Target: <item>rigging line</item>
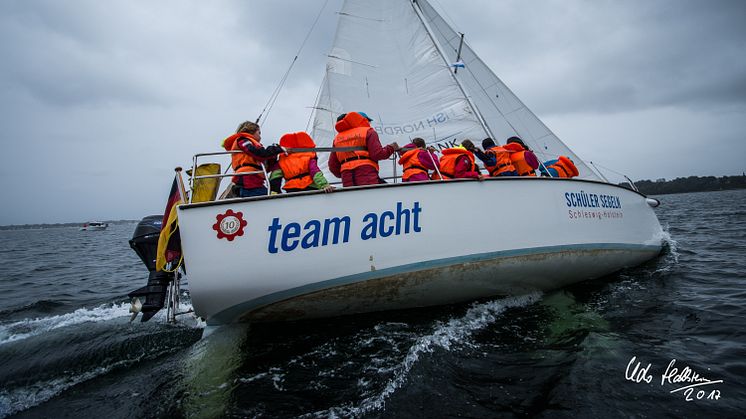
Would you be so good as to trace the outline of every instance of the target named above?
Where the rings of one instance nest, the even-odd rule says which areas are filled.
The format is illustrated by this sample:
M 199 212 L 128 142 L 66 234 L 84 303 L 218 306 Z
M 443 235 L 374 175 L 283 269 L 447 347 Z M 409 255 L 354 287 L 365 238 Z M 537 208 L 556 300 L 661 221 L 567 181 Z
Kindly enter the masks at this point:
M 318 106 L 312 106 L 311 109 L 305 130 L 307 133 L 310 127 L 311 121 L 317 109 L 321 109 L 316 107 Z M 324 79 L 320 84 L 318 89 L 317 94 L 314 100 L 314 104 L 318 104 L 318 101 L 326 79 L 326 75 L 325 74 Z
M 483 94 L 488 97 L 490 101 L 495 108 L 503 117 L 503 118 L 514 131 L 518 135 L 518 131 L 508 119 L 502 113 L 495 103 L 491 97 L 486 91 L 479 80 L 473 73 L 470 68 L 467 67 L 466 69 L 472 77 L 482 91 Z M 481 119 L 485 129 L 490 137 L 494 137 L 494 135 L 489 128 L 486 121 L 480 112 L 477 116 Z M 467 51 L 471 51 L 474 58 L 469 62 L 480 61 L 482 60 L 471 49 L 467 44 Z M 459 57 L 457 59 L 457 62 L 460 56 L 463 45 L 464 45 L 463 34 L 461 34 L 459 47 L 458 50 Z M 436 29 L 440 33 L 441 37 L 445 39 L 446 37 L 440 29 L 436 24 Z M 447 22 L 440 16 L 436 12 L 436 16 L 439 17 L 447 26 Z M 479 112 L 475 105 L 473 103 L 472 106 L 475 112 Z M 546 171 L 546 168 L 542 162 L 540 162 L 540 166 L 542 166 Z M 530 141 L 537 144 L 531 144 L 535 146 L 539 143 L 536 141 Z M 526 130 L 527 133 L 531 131 Z M 454 73 L 454 79 L 455 77 L 455 71 Z M 482 62 L 483 66 L 485 64 Z M 547 131 L 552 132 L 547 129 Z
M 296 56 L 275 90 L 271 96 L 269 101 L 258 118 L 257 119 L 256 123 L 259 124 L 261 118 L 266 110 L 266 115 L 264 119 L 264 123 L 267 120 L 269 113 L 274 105 L 274 104 L 279 96 L 280 90 L 287 80 L 290 72 L 294 64 L 298 57 Z
M 539 138 L 543 138 L 549 136 L 553 137 L 560 145 L 564 147 L 565 151 L 577 159 L 582 163 L 586 163 L 582 159 L 554 134 L 552 130 L 548 128 L 544 122 L 540 119 L 523 103 L 521 99 L 516 96 L 509 87 L 502 82 L 498 76 L 494 74 L 479 56 L 467 45 L 467 47 L 478 62 L 488 70 L 499 83 L 498 90 L 504 90 L 511 94 L 516 101 L 522 106 L 508 113 L 511 114 L 523 109 L 527 112 L 544 128 L 547 134 Z M 497 104 L 492 97 L 481 85 L 479 81 L 470 69 L 467 68 L 472 76 L 483 91 L 484 95 L 488 98 L 493 107 L 499 112 L 510 126 L 515 130 L 515 128 L 511 122 L 507 117 L 499 108 Z M 592 169 L 586 165 L 591 172 L 591 173 L 595 174 Z M 538 142 L 538 140 L 532 140 L 534 141 Z
M 622 173 L 609 168 L 602 165 L 596 162 L 596 163 L 591 162 L 591 164 L 593 164 L 601 167 L 605 169 L 621 176 L 626 176 L 626 175 Z
M 287 70 L 262 111 L 256 121 L 258 124 L 266 111 L 268 115 L 276 100 L 294 65 L 319 21 L 322 14 L 330 0 L 326 0 L 319 11 L 312 25 L 300 46 Z M 265 115 L 265 123 L 267 117 Z
M 519 110 L 524 109 L 534 116 L 547 132 L 556 138 L 559 143 L 565 147 L 565 149 L 575 157 L 582 161 L 579 157 L 562 142 L 541 120 L 537 118 L 513 92 L 491 71 L 476 53 L 467 45 L 467 52 L 471 52 L 474 58 L 470 62 L 476 61 L 490 71 L 497 81 L 488 87 L 491 87 L 497 84 L 501 84 L 507 92 L 512 94 L 516 100 L 521 106 L 517 109 L 511 111 L 506 114 L 502 112 L 493 98 L 467 65 L 466 68 L 479 87 L 492 105 L 505 120 L 508 125 L 513 129 L 516 134 L 519 134 L 518 130 L 506 116 Z M 443 39 L 449 39 L 436 23 L 435 28 Z M 436 16 L 447 26 L 448 24 L 442 16 Z M 539 145 L 537 140 L 532 139 L 531 142 L 535 146 Z M 449 43 L 449 46 L 455 50 L 455 47 Z M 458 33 L 452 26 L 451 30 Z M 457 38 L 455 36 L 450 40 L 457 39 Z
M 385 22 L 385 20 L 383 19 L 379 19 L 356 15 L 345 12 L 337 12 L 340 16 L 344 16 L 357 18 L 367 20 L 378 22 Z
M 428 36 L 435 47 L 438 54 L 443 60 L 447 66 L 449 63 L 445 53 L 442 49 L 442 45 L 436 40 L 435 35 L 431 32 L 430 21 L 426 21 L 426 17 L 421 7 L 416 1 L 410 4 L 419 19 Z M 448 73 L 456 84 L 467 103 L 474 113 L 479 123 L 486 134 L 491 137 L 494 137 L 494 135 L 484 119 L 483 115 L 480 112 L 467 94 L 464 87 L 456 76 L 448 70 Z
M 361 65 L 373 68 L 378 68 L 378 66 L 376 65 L 369 64 L 339 57 L 340 56 L 331 55 L 327 55 L 327 57 L 337 59 L 343 61 Z
M 518 131 L 510 120 L 504 115 L 495 102 L 491 96 L 482 85 L 482 84 L 474 74 L 468 66 L 465 66 L 467 70 L 482 91 L 483 94 L 488 98 L 490 102 L 496 110 L 500 113 L 511 128 L 518 134 Z M 526 140 L 534 145 L 534 150 L 530 150 L 533 152 L 538 149 L 541 149 L 540 144 L 540 140 L 548 136 L 554 136 L 552 132 L 547 128 L 547 134 L 538 138 L 534 138 L 532 137 L 531 141 Z M 467 48 L 471 51 L 475 58 L 471 62 L 477 61 L 477 60 L 481 61 L 477 55 L 467 45 Z M 550 173 L 545 166 L 543 161 L 539 161 L 540 166 L 543 167 L 547 174 L 548 174 L 552 177 Z M 545 156 L 546 159 L 546 154 L 540 151 L 539 154 Z M 530 132 L 527 128 L 525 132 Z M 571 150 L 567 149 L 574 155 Z M 485 64 L 482 62 L 483 66 Z
M 458 26 L 453 18 L 448 14 L 447 10 L 438 0 L 434 0 L 434 2 L 438 4 L 438 5 L 445 15 L 450 21 L 450 23 L 445 21 L 445 19 L 443 19 L 445 23 L 450 24 L 451 27 L 455 29 L 456 32 L 462 32 L 458 27 Z
M 603 174 L 595 165 L 592 161 L 589 161 L 590 164 L 597 173 L 605 182 L 610 183 L 609 181 Z

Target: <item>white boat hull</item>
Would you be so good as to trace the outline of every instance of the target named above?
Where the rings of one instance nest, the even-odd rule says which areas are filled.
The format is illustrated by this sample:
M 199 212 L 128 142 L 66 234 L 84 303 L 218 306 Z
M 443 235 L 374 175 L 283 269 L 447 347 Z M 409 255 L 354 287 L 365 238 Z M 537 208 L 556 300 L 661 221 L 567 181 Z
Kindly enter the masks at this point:
M 107 225 L 105 226 L 91 226 L 81 227 L 80 230 L 83 231 L 97 231 L 104 230 L 109 226 Z
M 655 214 L 642 195 L 614 185 L 590 181 L 541 178 L 499 178 L 482 181 L 431 182 L 345 189 L 331 194 L 316 193 L 233 200 L 180 206 L 178 214 L 191 298 L 196 314 L 212 325 L 243 321 L 273 321 L 323 317 L 454 303 L 496 295 L 514 295 L 547 290 L 598 277 L 639 264 L 656 256 L 662 248 L 663 232 Z

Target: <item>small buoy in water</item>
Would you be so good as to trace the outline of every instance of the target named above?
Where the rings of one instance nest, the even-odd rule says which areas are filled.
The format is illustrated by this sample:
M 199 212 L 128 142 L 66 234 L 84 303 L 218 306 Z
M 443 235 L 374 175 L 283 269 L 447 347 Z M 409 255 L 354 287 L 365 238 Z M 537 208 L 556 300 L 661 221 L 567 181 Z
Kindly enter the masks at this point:
M 135 319 L 140 312 L 142 308 L 142 302 L 138 299 L 140 298 L 136 297 L 132 299 L 131 306 L 129 310 L 132 314 L 130 321 L 131 322 Z
M 656 199 L 652 198 L 646 198 L 646 201 L 648 205 L 654 208 L 659 206 L 660 205 L 660 201 Z

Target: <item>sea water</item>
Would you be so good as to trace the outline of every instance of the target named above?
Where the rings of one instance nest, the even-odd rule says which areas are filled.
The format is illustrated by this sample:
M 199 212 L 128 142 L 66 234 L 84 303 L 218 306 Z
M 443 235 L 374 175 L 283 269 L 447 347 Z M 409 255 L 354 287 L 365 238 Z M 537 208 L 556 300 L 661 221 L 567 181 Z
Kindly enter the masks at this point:
M 129 322 L 127 293 L 146 284 L 147 272 L 127 243 L 136 223 L 114 224 L 104 231 L 83 232 L 74 227 L 0 231 L 0 417 L 328 417 L 436 417 L 449 416 L 494 417 L 533 416 L 562 417 L 742 417 L 746 396 L 746 190 L 659 196 L 662 204 L 656 211 L 669 237 L 663 255 L 642 266 L 550 293 L 478 301 L 467 304 L 275 325 L 223 327 L 203 339 L 204 323 L 188 319 L 169 326 L 161 312 L 148 323 Z M 191 307 L 185 290 L 183 309 Z

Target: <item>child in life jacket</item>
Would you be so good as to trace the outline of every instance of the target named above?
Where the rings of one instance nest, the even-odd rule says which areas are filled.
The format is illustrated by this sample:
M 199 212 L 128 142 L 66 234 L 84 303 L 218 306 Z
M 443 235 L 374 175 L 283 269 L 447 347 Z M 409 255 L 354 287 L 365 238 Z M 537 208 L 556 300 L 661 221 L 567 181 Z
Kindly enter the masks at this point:
M 398 162 L 403 167 L 402 182 L 408 182 L 425 181 L 430 180 L 431 176 L 430 172 L 437 174 L 439 167 L 439 160 L 432 148 L 426 150 L 426 144 L 424 139 L 418 137 L 413 139 L 411 143 L 401 148 L 399 152 L 400 158 Z
M 494 140 L 487 138 L 482 141 L 483 151 L 475 148 L 474 153 L 484 164 L 491 177 L 506 176 L 518 176 L 515 166 L 513 164 L 510 156 L 511 152 L 501 146 L 495 144 Z
M 331 192 L 335 189 L 327 180 L 318 166 L 316 153 L 310 149 L 315 149 L 316 144 L 306 132 L 297 132 L 283 135 L 280 140 L 280 146 L 290 150 L 289 154 L 280 155 L 278 161 L 278 168 L 271 173 L 270 180 L 285 178 L 285 182 L 283 188 L 287 193 L 306 191 L 322 190 L 327 193 Z M 295 152 L 291 149 L 306 149 L 301 151 Z M 280 190 L 273 190 L 274 193 Z
M 469 178 L 482 180 L 486 177 L 479 173 L 479 169 L 476 164 L 473 152 L 476 148 L 471 141 L 467 139 L 462 142 L 458 147 L 449 148 L 442 151 L 442 155 L 440 161 L 440 172 L 443 179 L 448 179 Z
M 572 160 L 565 156 L 559 156 L 558 159 L 546 161 L 541 165 L 540 170 L 542 176 L 564 178 L 572 178 L 579 175 L 579 171 Z
M 237 193 L 238 197 L 246 197 L 267 195 L 268 191 L 265 185 L 265 178 L 264 171 L 270 171 L 276 163 L 276 156 L 284 152 L 283 148 L 276 144 L 265 147 L 261 144 L 261 130 L 258 124 L 250 121 L 245 121 L 239 125 L 236 133 L 224 139 L 222 145 L 226 151 L 241 151 L 231 154 L 232 167 L 236 175 L 232 179 L 233 183 L 239 186 Z
M 536 156 L 524 142 L 518 137 L 514 136 L 509 138 L 503 148 L 510 152 L 511 162 L 519 176 L 536 176 L 535 171 L 540 165 Z

